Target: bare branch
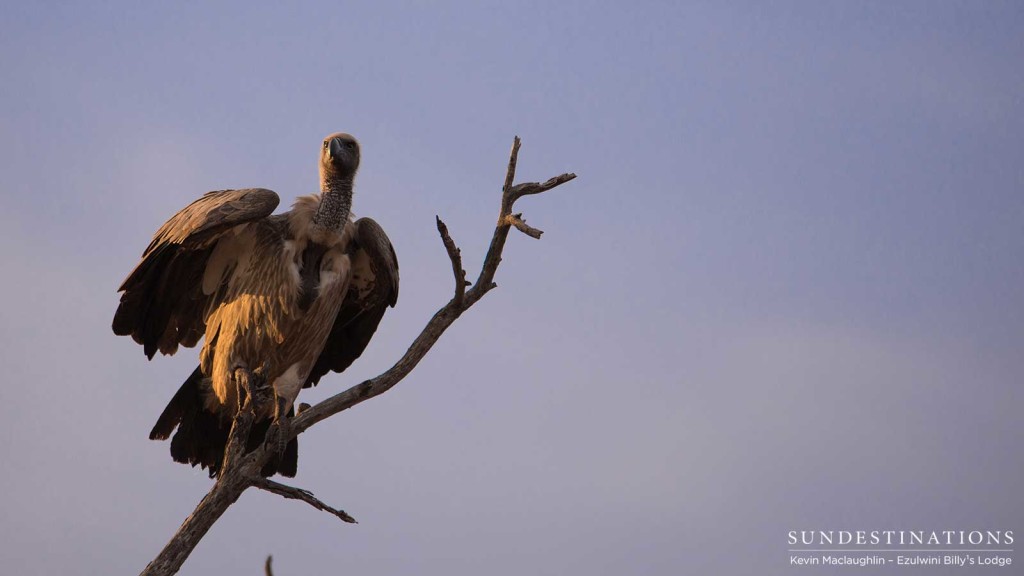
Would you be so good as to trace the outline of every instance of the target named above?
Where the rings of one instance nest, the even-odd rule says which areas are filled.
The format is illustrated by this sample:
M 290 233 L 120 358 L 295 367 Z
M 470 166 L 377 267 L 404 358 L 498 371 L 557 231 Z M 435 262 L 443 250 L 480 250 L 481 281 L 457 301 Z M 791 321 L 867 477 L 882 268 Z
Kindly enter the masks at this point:
M 505 219 L 506 222 L 512 225 L 525 234 L 539 240 L 544 231 L 528 226 L 522 217 L 522 213 L 508 215 Z
M 438 230 L 452 264 L 455 281 L 455 293 L 454 300 L 460 307 L 464 299 L 465 289 L 471 283 L 466 280 L 466 273 L 462 266 L 461 255 L 461 251 L 450 237 L 446 224 L 437 216 L 435 216 Z
M 185 521 L 157 557 L 142 571 L 141 576 L 150 576 L 175 574 L 197 545 L 213 525 L 248 486 L 243 477 L 237 473 L 230 473 L 220 477 L 189 517 Z
M 315 497 L 310 491 L 290 486 L 265 478 L 259 478 L 254 481 L 253 485 L 258 488 L 281 496 L 285 498 L 301 500 L 319 510 L 332 514 L 347 523 L 358 523 L 354 518 L 342 510 L 336 509 L 326 504 Z
M 500 261 L 504 245 L 510 228 L 515 223 L 510 218 L 515 201 L 524 195 L 541 193 L 556 187 L 575 178 L 575 173 L 566 173 L 552 178 L 541 184 L 529 183 L 513 186 L 521 140 L 516 136 L 513 143 L 504 184 L 500 211 L 495 231 L 474 289 L 470 291 L 469 306 L 494 287 L 493 279 Z M 519 228 L 532 237 L 539 237 Z M 539 230 L 528 228 L 534 232 L 540 232 Z
M 272 563 L 272 555 L 268 555 L 268 556 L 265 562 L 265 576 L 273 576 Z
M 514 180 L 516 169 L 518 154 L 521 145 L 521 141 L 518 135 L 514 137 L 514 138 L 505 179 L 502 190 L 503 190 L 503 197 L 508 194 L 512 186 Z
M 512 202 L 514 202 L 523 196 L 536 194 L 544 192 L 570 181 L 577 176 L 573 173 L 566 173 L 549 179 L 542 183 L 522 183 L 514 186 L 511 191 Z

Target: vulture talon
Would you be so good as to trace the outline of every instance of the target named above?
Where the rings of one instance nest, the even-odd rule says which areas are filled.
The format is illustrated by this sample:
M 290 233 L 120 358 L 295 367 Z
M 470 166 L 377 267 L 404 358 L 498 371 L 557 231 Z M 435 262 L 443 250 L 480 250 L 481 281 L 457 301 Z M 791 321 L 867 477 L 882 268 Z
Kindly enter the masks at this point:
M 252 407 L 257 414 L 261 415 L 270 413 L 271 397 L 274 393 L 265 376 L 265 366 L 255 370 L 252 374 L 253 382 L 251 386 L 252 402 Z

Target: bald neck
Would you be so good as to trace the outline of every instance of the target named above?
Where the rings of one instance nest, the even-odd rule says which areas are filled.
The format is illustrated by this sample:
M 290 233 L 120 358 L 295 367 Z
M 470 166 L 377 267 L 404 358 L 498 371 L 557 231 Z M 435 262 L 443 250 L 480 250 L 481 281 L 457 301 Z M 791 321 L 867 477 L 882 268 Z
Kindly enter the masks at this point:
M 353 192 L 353 177 L 328 176 L 324 175 L 321 181 L 321 200 L 316 213 L 313 218 L 313 227 L 330 230 L 341 230 L 348 219 L 351 207 Z

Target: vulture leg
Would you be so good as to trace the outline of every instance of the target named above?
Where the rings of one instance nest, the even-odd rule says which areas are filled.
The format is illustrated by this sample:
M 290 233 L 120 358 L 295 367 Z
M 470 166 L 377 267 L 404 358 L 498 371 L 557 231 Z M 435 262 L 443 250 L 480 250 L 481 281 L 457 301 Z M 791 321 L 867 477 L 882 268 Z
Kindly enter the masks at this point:
M 274 416 L 272 426 L 273 432 L 267 436 L 268 441 L 275 442 L 273 448 L 278 458 L 283 459 L 290 435 L 290 422 L 291 418 L 288 414 L 288 402 L 285 398 L 278 396 L 275 391 L 275 397 Z
M 233 377 L 236 387 L 236 394 L 238 405 L 238 412 L 240 413 L 251 408 L 252 387 L 250 381 L 250 372 L 244 367 L 240 366 L 233 369 Z
M 266 406 L 269 401 L 268 394 L 270 387 L 267 383 L 266 378 L 263 374 L 265 367 L 261 366 L 251 372 L 244 366 L 237 366 L 232 372 L 236 389 L 236 395 L 239 401 L 239 412 L 250 410 L 261 412 L 260 408 Z
M 243 366 L 237 366 L 233 372 L 239 412 L 252 410 L 259 411 L 261 407 L 266 405 L 269 399 L 267 394 L 269 387 L 266 380 L 263 366 L 251 372 Z

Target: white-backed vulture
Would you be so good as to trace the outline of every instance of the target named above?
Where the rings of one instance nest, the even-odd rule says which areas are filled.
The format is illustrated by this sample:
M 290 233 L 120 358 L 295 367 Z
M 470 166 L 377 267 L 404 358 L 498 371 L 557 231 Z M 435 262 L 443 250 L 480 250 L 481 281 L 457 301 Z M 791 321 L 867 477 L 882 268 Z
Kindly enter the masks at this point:
M 167 439 L 176 428 L 170 451 L 174 461 L 203 466 L 215 477 L 220 466 L 232 420 L 239 408 L 239 393 L 234 371 L 240 367 L 257 373 L 271 385 L 276 402 L 256 405 L 256 421 L 249 439 L 249 450 L 259 445 L 272 422 L 281 422 L 291 415 L 299 389 L 314 385 L 329 371 L 343 372 L 365 349 L 387 307 L 396 305 L 399 279 L 397 259 L 388 237 L 376 222 L 368 218 L 350 220 L 354 176 L 360 163 L 360 147 L 352 135 L 337 133 L 324 138 L 320 155 L 321 194 L 298 198 L 290 212 L 271 216 L 280 199 L 274 191 L 257 188 L 209 192 L 173 216 L 158 230 L 138 264 L 118 289 L 123 293 L 111 327 L 116 335 L 131 335 L 151 360 L 155 353 L 174 354 L 180 345 L 192 348 L 205 335 L 199 365 L 171 400 L 150 433 L 150 439 Z M 297 443 L 293 439 L 262 473 L 294 476 L 297 464 Z

